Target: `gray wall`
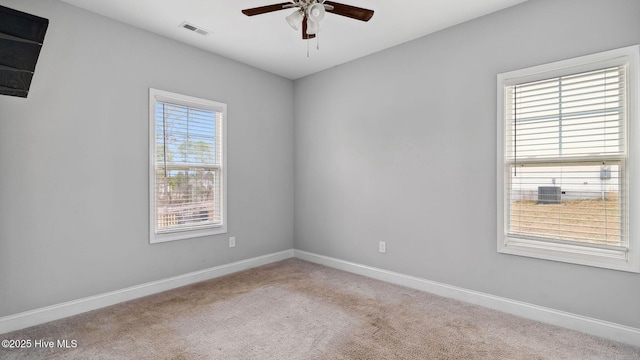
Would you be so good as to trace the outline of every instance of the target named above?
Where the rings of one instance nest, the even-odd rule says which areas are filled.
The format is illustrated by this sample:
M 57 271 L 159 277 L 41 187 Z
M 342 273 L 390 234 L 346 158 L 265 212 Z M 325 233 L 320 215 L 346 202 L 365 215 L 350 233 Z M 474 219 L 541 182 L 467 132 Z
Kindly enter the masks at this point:
M 495 295 L 640 328 L 640 275 L 622 272 L 500 254 L 496 249 L 496 75 L 502 72 L 640 43 L 640 0 L 531 0 L 518 6 L 471 21 L 370 56 L 295 81 L 295 245 L 298 249 L 399 272 Z M 378 241 L 387 241 L 387 254 L 377 253 Z
M 50 23 L 28 99 L 0 96 L 0 316 L 7 315 L 283 250 L 293 248 L 293 82 L 256 69 L 52 0 L 0 0 L 0 4 L 47 18 Z M 224 235 L 149 245 L 148 233 L 148 90 L 149 86 L 228 103 L 228 189 L 229 233 Z M 228 248 L 228 236 L 237 236 L 237 248 Z

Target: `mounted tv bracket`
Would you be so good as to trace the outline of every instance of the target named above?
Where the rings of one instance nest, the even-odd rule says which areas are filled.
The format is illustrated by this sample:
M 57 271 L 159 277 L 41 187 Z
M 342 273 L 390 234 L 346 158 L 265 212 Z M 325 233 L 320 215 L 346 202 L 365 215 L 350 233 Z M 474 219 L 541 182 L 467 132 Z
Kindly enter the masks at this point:
M 6 95 L 26 98 L 32 81 L 36 65 L 43 43 L 49 20 L 2 6 L 0 6 L 0 95 Z

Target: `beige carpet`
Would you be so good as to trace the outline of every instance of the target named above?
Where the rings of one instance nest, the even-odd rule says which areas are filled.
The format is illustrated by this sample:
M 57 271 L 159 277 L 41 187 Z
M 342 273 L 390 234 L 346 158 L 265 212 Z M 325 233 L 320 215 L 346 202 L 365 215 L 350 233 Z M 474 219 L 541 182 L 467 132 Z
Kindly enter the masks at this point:
M 281 262 L 181 288 L 8 334 L 0 335 L 0 339 L 14 339 L 54 341 L 67 340 L 70 348 L 61 347 L 15 350 L 0 348 L 0 359 L 581 359 L 640 359 L 640 349 L 463 303 L 294 259 Z

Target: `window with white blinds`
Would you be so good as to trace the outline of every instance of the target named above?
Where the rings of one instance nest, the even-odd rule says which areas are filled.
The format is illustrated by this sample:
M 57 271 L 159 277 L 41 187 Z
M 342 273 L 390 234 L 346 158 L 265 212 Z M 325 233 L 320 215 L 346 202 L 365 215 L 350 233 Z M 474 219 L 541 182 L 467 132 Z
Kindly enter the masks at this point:
M 502 252 L 632 271 L 640 271 L 636 244 L 631 242 L 630 209 L 635 205 L 630 197 L 630 165 L 638 161 L 631 156 L 637 144 L 630 144 L 630 131 L 636 131 L 637 99 L 630 95 L 636 94 L 638 46 L 499 75 L 499 164 L 499 229 L 498 250 Z
M 151 242 L 158 242 L 210 235 L 226 232 L 224 206 L 225 202 L 224 159 L 224 119 L 226 111 L 226 104 L 195 98 L 154 89 L 150 89 L 150 141 L 152 145 L 150 162 Z

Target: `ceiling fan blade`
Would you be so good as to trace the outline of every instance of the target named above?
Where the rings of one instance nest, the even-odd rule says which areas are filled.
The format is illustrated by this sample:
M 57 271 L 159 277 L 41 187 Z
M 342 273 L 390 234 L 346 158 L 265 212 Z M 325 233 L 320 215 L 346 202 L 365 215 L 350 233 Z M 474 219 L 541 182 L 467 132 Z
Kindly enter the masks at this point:
M 307 34 L 307 18 L 306 15 L 303 19 L 302 24 L 302 39 L 305 40 L 311 39 L 316 37 L 316 35 L 314 34 Z
M 326 11 L 328 12 L 362 21 L 366 21 L 370 20 L 375 11 L 366 9 L 334 2 L 330 1 L 325 1 L 324 4 L 332 6 L 333 8 L 332 10 L 329 6 Z
M 242 13 L 248 16 L 251 16 L 263 14 L 271 12 L 285 9 L 291 7 L 291 2 L 284 2 L 286 3 L 282 3 L 270 5 L 242 10 Z

